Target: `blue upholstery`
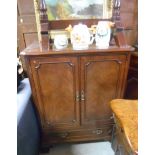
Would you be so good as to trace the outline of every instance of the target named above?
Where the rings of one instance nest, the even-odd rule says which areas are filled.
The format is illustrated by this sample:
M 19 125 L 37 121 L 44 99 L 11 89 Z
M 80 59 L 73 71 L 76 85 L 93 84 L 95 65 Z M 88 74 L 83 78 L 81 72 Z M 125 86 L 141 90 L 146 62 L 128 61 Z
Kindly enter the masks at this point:
M 40 136 L 39 127 L 35 111 L 32 103 L 31 96 L 31 90 L 28 78 L 25 78 L 20 84 L 19 88 L 18 86 L 17 103 L 17 154 L 20 155 L 37 155 L 39 154 Z

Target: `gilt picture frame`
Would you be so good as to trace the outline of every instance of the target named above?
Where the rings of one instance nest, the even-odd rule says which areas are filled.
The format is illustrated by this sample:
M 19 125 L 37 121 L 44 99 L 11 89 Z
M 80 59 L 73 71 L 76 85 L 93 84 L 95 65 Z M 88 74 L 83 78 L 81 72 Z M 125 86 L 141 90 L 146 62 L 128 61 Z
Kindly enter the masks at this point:
M 112 14 L 113 0 L 45 0 L 47 8 L 48 19 L 49 21 L 54 20 L 66 20 L 83 19 L 108 19 L 112 17 Z

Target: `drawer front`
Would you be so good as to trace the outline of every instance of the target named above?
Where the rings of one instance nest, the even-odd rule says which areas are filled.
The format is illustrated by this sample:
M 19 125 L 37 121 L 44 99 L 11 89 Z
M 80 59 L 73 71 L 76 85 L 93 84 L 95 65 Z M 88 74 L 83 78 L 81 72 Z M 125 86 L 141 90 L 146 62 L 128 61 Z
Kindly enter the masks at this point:
M 103 128 L 99 128 L 87 130 L 86 129 L 82 130 L 74 130 L 59 132 L 51 132 L 44 134 L 43 138 L 43 142 L 49 144 L 53 143 L 72 142 L 76 142 L 92 140 L 104 140 L 106 141 L 111 140 L 112 131 L 113 127 L 112 125 L 108 126 L 107 126 Z

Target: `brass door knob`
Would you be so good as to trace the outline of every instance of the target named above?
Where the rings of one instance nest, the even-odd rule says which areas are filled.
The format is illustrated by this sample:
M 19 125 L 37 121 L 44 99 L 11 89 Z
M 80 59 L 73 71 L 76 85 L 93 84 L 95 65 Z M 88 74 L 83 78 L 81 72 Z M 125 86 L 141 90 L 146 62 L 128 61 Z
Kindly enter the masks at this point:
M 96 129 L 98 130 L 94 130 L 93 133 L 99 135 L 103 133 L 102 129 Z
M 75 121 L 77 120 L 72 120 L 73 123 L 77 122 Z
M 76 92 L 76 102 L 79 102 L 80 100 L 79 92 Z
M 60 133 L 60 137 L 65 138 L 70 134 L 66 132 L 67 133 Z
M 48 127 L 50 125 L 52 124 L 49 122 L 47 122 Z
M 84 101 L 85 100 L 84 91 L 82 89 L 81 94 L 81 101 Z

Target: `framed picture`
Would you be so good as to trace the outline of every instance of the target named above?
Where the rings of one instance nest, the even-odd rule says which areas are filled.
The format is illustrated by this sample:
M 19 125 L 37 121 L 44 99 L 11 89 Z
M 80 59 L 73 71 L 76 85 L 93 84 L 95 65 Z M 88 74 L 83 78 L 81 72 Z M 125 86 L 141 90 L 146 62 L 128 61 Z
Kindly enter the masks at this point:
M 63 20 L 82 19 L 102 19 L 100 18 L 108 19 L 112 17 L 112 12 L 113 0 L 45 0 L 47 8 L 48 20 Z

